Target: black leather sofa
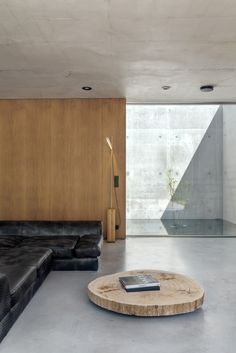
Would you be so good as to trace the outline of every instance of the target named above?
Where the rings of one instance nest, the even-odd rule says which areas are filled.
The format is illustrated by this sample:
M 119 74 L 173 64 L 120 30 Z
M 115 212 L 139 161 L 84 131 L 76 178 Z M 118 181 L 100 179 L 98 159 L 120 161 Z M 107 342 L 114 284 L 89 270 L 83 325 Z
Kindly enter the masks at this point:
M 48 274 L 52 270 L 98 270 L 98 258 L 100 255 L 102 239 L 102 225 L 100 221 L 46 222 L 2 222 L 0 224 L 0 341 L 2 340 Z

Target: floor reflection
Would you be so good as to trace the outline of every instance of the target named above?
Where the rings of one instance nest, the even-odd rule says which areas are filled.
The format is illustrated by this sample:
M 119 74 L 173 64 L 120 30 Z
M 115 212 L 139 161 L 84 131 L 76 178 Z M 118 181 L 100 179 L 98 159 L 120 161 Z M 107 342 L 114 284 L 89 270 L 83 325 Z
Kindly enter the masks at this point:
M 126 221 L 126 232 L 127 236 L 193 236 L 221 236 L 236 237 L 236 224 L 220 219 L 196 219 L 176 220 L 172 219 L 154 220 L 130 220 L 130 219 Z

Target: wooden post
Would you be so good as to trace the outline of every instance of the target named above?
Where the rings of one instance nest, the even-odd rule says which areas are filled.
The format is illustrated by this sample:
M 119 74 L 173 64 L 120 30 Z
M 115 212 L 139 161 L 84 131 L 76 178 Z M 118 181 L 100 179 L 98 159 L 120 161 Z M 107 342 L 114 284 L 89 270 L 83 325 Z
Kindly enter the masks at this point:
M 116 235 L 115 234 L 115 217 L 116 213 L 114 208 L 108 208 L 107 211 L 107 242 L 115 242 Z

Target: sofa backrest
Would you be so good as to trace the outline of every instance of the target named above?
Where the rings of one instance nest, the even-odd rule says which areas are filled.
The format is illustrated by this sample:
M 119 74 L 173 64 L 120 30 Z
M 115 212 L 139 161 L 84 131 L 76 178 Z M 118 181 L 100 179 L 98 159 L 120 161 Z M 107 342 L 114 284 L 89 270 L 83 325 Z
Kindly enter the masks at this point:
M 41 236 L 46 235 L 44 236 L 53 235 L 57 236 L 64 235 L 78 235 L 82 236 L 86 234 L 97 234 L 99 235 L 103 233 L 102 225 L 102 221 L 0 221 L 0 235 L 36 236 L 40 235 Z

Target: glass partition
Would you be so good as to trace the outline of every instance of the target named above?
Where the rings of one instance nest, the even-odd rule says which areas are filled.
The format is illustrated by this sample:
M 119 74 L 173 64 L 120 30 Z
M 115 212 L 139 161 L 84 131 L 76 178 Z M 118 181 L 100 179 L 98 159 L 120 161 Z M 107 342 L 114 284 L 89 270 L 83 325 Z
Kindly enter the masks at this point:
M 225 187 L 223 171 L 224 165 L 223 146 L 224 142 L 223 130 L 225 125 L 230 129 L 227 124 L 229 117 L 224 117 L 225 113 L 233 119 L 235 107 L 215 105 L 127 105 L 127 140 L 126 144 L 127 154 L 127 197 L 126 201 L 127 235 L 221 235 L 230 228 L 234 229 L 232 219 L 224 219 L 224 207 L 225 203 L 223 189 Z

